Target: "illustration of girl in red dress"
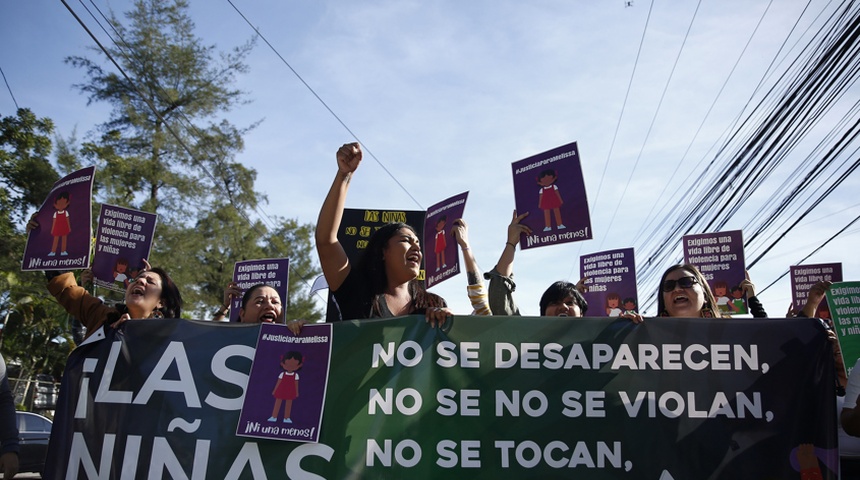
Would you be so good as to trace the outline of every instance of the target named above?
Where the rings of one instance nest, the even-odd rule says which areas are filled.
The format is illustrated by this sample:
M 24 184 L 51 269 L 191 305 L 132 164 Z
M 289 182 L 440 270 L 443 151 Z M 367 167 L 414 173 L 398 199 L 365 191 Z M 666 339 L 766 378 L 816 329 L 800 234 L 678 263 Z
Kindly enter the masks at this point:
M 564 203 L 560 195 L 558 188 L 555 184 L 557 179 L 557 175 L 554 169 L 546 169 L 541 172 L 537 179 L 537 183 L 542 187 L 539 191 L 539 208 L 544 211 L 545 232 L 551 231 L 551 212 L 554 213 L 556 223 L 559 230 L 568 228 L 563 224 L 560 209 L 561 205 Z
M 283 370 L 279 375 L 275 386 L 272 393 L 275 398 L 274 408 L 268 422 L 277 422 L 282 402 L 285 406 L 284 411 L 283 423 L 292 423 L 291 417 L 292 401 L 299 396 L 299 376 L 297 372 L 301 367 L 303 363 L 303 357 L 301 353 L 297 351 L 289 351 L 281 357 L 280 365 Z
M 444 226 L 445 226 L 447 219 L 447 215 L 443 215 L 436 221 L 436 230 L 434 252 L 436 255 L 436 271 L 440 271 L 440 264 L 442 268 L 446 268 L 445 252 L 446 242 Z
M 51 231 L 51 235 L 54 237 L 53 242 L 52 249 L 48 256 L 55 256 L 58 247 L 58 243 L 61 243 L 61 256 L 67 256 L 67 239 L 68 235 L 71 231 L 71 226 L 68 212 L 66 209 L 70 203 L 70 194 L 66 190 L 56 195 L 54 203 L 55 212 L 53 216 Z

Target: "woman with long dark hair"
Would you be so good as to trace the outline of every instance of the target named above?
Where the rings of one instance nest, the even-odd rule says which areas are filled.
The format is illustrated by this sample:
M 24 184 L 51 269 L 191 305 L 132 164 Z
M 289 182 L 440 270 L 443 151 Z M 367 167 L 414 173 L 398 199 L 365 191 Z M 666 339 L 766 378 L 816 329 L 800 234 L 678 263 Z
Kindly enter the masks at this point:
M 725 316 L 719 311 L 716 300 L 706 280 L 697 267 L 689 264 L 678 264 L 667 269 L 661 277 L 658 295 L 658 316 L 667 317 L 694 317 L 717 318 Z
M 358 142 L 342 145 L 336 153 L 338 172 L 321 209 L 315 233 L 316 245 L 324 276 L 340 310 L 340 318 L 344 320 L 399 316 L 413 314 L 424 314 L 431 325 L 443 324 L 452 313 L 442 298 L 425 290 L 418 277 L 423 256 L 418 236 L 413 228 L 403 223 L 391 223 L 380 228 L 372 235 L 360 260 L 353 266 L 337 237 L 350 181 L 362 158 L 362 152 Z
M 72 272 L 45 272 L 49 279 L 48 290 L 68 313 L 79 320 L 87 329 L 87 337 L 104 324 L 115 326 L 129 319 L 170 318 L 180 318 L 181 313 L 182 299 L 179 290 L 166 271 L 160 268 L 152 268 L 146 262 L 146 268 L 130 281 L 125 293 L 125 303 L 114 306 L 105 305 L 100 299 L 91 295 L 82 287 L 78 285 Z

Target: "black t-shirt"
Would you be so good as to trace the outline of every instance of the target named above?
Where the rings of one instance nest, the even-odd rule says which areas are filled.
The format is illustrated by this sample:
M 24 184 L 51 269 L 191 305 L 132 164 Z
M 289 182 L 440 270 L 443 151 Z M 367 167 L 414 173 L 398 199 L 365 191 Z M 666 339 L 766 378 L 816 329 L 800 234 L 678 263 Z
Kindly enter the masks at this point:
M 370 287 L 370 281 L 362 277 L 355 269 L 351 269 L 347 277 L 338 289 L 330 293 L 326 321 L 333 322 L 346 320 L 395 317 L 388 308 L 384 298 L 379 298 L 379 312 L 374 311 L 373 306 L 374 295 Z M 446 302 L 440 297 L 428 292 L 424 292 L 425 302 L 429 300 L 431 305 L 447 306 Z M 426 314 L 426 305 L 418 306 L 413 299 L 413 303 L 410 307 L 410 314 Z
M 355 269 L 351 269 L 349 274 L 336 291 L 332 291 L 329 298 L 329 303 L 326 322 L 332 322 L 346 320 L 373 318 L 373 295 L 371 292 L 369 282 L 361 278 Z

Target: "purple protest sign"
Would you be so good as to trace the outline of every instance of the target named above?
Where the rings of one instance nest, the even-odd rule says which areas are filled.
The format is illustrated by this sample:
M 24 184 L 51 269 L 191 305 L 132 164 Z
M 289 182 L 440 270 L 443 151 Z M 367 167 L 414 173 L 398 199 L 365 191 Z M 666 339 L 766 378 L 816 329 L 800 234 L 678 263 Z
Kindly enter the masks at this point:
M 262 324 L 237 429 L 237 436 L 306 442 L 317 442 L 318 438 L 329 375 L 332 339 L 332 324 L 310 324 L 303 326 L 300 336 L 296 336 L 284 325 Z
M 286 316 L 288 293 L 289 265 L 289 259 L 279 258 L 277 259 L 268 259 L 241 261 L 235 263 L 233 280 L 244 293 L 249 288 L 258 284 L 265 284 L 275 289 L 280 297 L 282 309 L 282 315 L 278 323 L 286 323 Z M 239 313 L 242 301 L 241 297 L 231 300 L 230 322 L 240 322 Z
M 88 167 L 72 173 L 57 181 L 43 204 L 38 211 L 36 217 L 39 227 L 30 232 L 22 262 L 22 271 L 84 269 L 90 266 L 91 212 L 91 197 L 95 167 Z
M 806 303 L 809 290 L 816 283 L 821 281 L 842 282 L 843 280 L 842 263 L 826 263 L 824 264 L 814 264 L 790 266 L 790 276 L 792 296 L 792 306 L 796 311 L 800 311 Z M 831 319 L 830 310 L 826 300 L 827 299 L 823 299 L 817 308 L 815 317 Z
M 133 209 L 103 204 L 100 211 L 96 235 L 96 251 L 92 268 L 94 278 L 93 282 L 96 286 L 124 292 L 128 284 L 144 266 L 142 259 L 149 259 L 153 237 L 158 215 Z
M 581 277 L 586 279 L 584 283 L 588 291 L 583 295 L 589 306 L 587 314 L 590 317 L 610 316 L 615 317 L 625 314 L 639 313 L 636 282 L 635 259 L 633 248 L 622 249 L 599 252 L 580 257 L 580 267 Z
M 683 236 L 683 243 L 684 255 L 685 262 L 697 267 L 708 282 L 717 302 L 717 306 L 722 313 L 733 315 L 749 313 L 743 289 L 740 284 L 746 277 L 742 230 Z
M 457 218 L 462 218 L 469 192 L 465 192 L 449 198 L 430 207 L 425 218 L 423 244 L 424 260 L 426 271 L 425 281 L 428 288 L 458 274 L 460 270 L 458 250 L 456 241 L 453 236 L 452 224 Z
M 519 214 L 530 213 L 521 223 L 529 226 L 534 234 L 520 238 L 520 246 L 524 249 L 591 239 L 592 235 L 587 198 L 576 141 L 569 144 L 532 156 L 512 164 L 516 208 Z

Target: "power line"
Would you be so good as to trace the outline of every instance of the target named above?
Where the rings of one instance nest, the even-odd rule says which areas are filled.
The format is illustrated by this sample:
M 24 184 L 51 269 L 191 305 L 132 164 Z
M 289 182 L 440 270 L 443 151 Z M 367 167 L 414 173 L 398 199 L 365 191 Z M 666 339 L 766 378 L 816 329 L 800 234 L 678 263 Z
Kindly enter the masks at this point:
M 596 212 L 602 188 L 611 159 L 615 144 L 617 140 L 621 125 L 627 105 L 635 76 L 637 71 L 653 9 L 654 3 L 652 0 L 650 4 L 644 27 L 640 39 L 639 44 L 631 73 L 620 112 L 616 124 L 612 139 L 601 176 L 591 209 L 592 212 Z M 571 278 L 578 262 L 574 262 L 569 273 L 567 279 Z M 581 243 L 577 252 L 577 258 L 582 248 Z M 626 6 L 632 6 L 632 1 L 631 4 Z
M 111 28 L 120 41 L 114 39 L 101 22 L 84 4 L 82 0 L 78 0 L 108 37 L 129 62 L 136 62 L 135 58 L 124 50 L 123 47 L 128 47 L 128 44 L 111 21 L 92 0 L 90 2 L 103 19 Z M 225 189 L 229 202 L 234 208 L 250 225 L 260 236 L 265 236 L 242 210 L 236 203 L 229 185 L 225 185 Z M 176 115 L 185 122 L 187 128 L 193 131 L 198 138 L 203 138 L 203 133 L 187 116 L 182 109 L 175 109 L 171 113 Z M 269 228 L 276 229 L 277 225 L 263 209 L 259 202 L 254 202 L 250 205 L 259 214 L 261 219 L 268 223 Z M 209 158 L 214 161 L 217 167 L 226 170 L 228 169 L 220 155 L 212 154 Z M 213 181 L 217 185 L 220 181 L 198 161 L 198 165 Z M 151 103 L 146 103 L 162 122 L 167 123 Z M 169 96 L 160 85 L 156 86 L 163 99 Z M 193 160 L 196 160 L 194 156 L 183 142 L 177 138 L 183 147 Z M 126 79 L 131 83 L 127 75 L 123 72 Z M 300 277 L 306 278 L 299 270 Z M 212 84 L 211 80 L 207 79 L 207 84 Z M 138 90 L 139 96 L 143 94 Z
M 226 0 L 255 33 L 256 33 L 281 61 L 311 93 L 320 103 L 355 140 L 361 144 L 364 152 L 371 156 L 385 172 L 412 200 L 421 210 L 426 210 L 376 156 L 372 152 L 369 148 L 346 124 L 290 64 L 268 40 L 249 20 L 238 8 L 231 0 Z
M 165 128 L 200 169 L 217 185 L 219 180 L 201 163 L 196 158 L 192 151 L 166 119 L 165 119 L 152 102 L 137 86 L 134 81 L 130 78 L 122 67 L 74 11 L 66 2 L 66 0 L 61 0 L 69 11 L 114 66 L 126 80 L 131 88 L 136 92 L 138 96 L 147 106 L 152 112 L 163 124 Z M 265 233 L 259 230 L 254 222 L 246 215 L 244 211 L 236 206 L 232 199 L 229 199 L 230 203 L 241 217 L 245 219 L 249 226 L 254 229 L 264 238 Z M 309 288 L 311 287 L 310 280 L 303 275 L 297 268 L 297 272 Z M 100 23 L 84 5 L 84 7 L 105 32 L 108 33 Z M 118 45 L 116 41 L 112 40 L 118 47 L 122 54 L 122 50 Z M 318 292 L 320 299 L 325 300 Z M 192 127 L 196 128 L 192 123 Z
M 604 166 L 604 169 L 598 187 L 592 211 L 595 211 L 599 200 L 602 187 L 618 135 L 632 88 L 642 51 L 645 39 L 650 21 L 654 3 L 652 0 L 650 4 L 644 27 L 641 36 L 639 45 L 630 78 L 627 87 L 621 109 L 613 136 Z
M 83 2 L 83 0 L 78 0 L 91 16 L 96 23 L 124 56 L 128 62 L 135 62 L 138 60 L 130 53 L 125 52 L 123 47 L 128 47 L 128 44 L 112 22 L 104 13 L 93 0 L 90 0 L 90 4 L 94 7 L 104 21 L 109 25 L 119 41 L 114 38 Z M 270 229 L 277 229 L 277 225 L 262 207 L 261 202 L 252 202 L 251 206 Z M 186 116 L 182 108 L 177 108 L 170 113 L 177 115 L 182 120 L 184 120 L 187 128 L 193 131 L 198 138 L 202 138 L 203 134 L 197 126 Z M 216 162 L 217 167 L 227 170 L 225 163 L 219 155 L 214 154 L 209 157 Z M 225 190 L 228 195 L 228 200 L 237 211 L 241 209 L 236 205 L 229 185 L 225 185 Z M 160 85 L 156 85 L 162 100 L 170 97 Z M 207 79 L 204 84 L 211 85 L 213 79 Z M 218 180 L 213 177 L 213 181 L 217 184 Z
M 699 0 L 684 36 L 670 72 L 653 115 L 644 139 L 636 158 L 633 167 L 630 171 L 624 187 L 611 217 L 609 225 L 607 228 L 607 233 L 610 231 L 627 191 L 629 190 L 630 183 L 634 175 L 647 143 L 660 112 L 662 105 L 680 59 L 699 10 L 701 4 L 701 0 Z M 602 240 L 598 250 L 602 249 L 603 241 Z M 609 235 L 606 235 L 602 238 L 605 240 Z M 671 182 L 671 177 L 668 183 Z
M 2 75 L 4 82 L 16 108 L 16 111 L 20 109 L 20 108 L 17 102 L 10 86 L 2 69 L 1 67 L 0 69 L 0 75 Z
M 670 203 L 662 201 L 672 181 L 680 170 L 680 166 L 683 165 L 695 142 L 722 95 L 729 81 L 732 77 L 762 22 L 772 2 L 770 2 L 765 10 L 762 14 L 755 28 L 749 37 L 743 49 L 737 57 L 731 70 L 726 77 L 693 136 L 684 153 L 681 157 L 676 168 L 672 169 L 672 173 L 668 181 L 664 183 L 663 188 L 646 216 L 646 219 L 634 237 L 634 243 L 638 240 L 644 231 L 648 229 L 653 222 L 659 217 L 666 218 L 662 214 Z M 696 165 L 681 182 L 682 185 L 687 184 L 695 172 L 702 170 L 702 164 L 707 157 L 703 156 Z M 659 203 L 663 205 L 653 219 L 649 221 L 654 210 Z M 751 95 L 751 99 L 761 84 L 762 79 L 756 89 Z M 659 224 L 652 232 L 652 236 L 662 224 Z M 741 111 L 736 118 L 741 118 L 742 112 Z M 724 134 L 732 128 L 728 126 Z M 650 235 L 646 240 L 646 242 L 651 239 Z
M 763 182 L 823 117 L 857 78 L 857 56 L 858 17 L 855 7 L 848 6 L 835 12 L 806 48 L 808 58 L 797 56 L 793 63 L 801 69 L 790 78 L 786 72 L 743 123 L 750 123 L 760 114 L 763 120 L 748 134 L 743 124 L 730 137 L 711 162 L 724 156 L 726 165 L 708 169 L 718 172 L 696 183 L 704 187 L 696 197 L 697 201 L 676 215 L 675 225 L 662 242 L 652 249 L 644 268 L 637 266 L 640 282 L 659 274 L 654 260 L 667 257 L 670 251 L 677 251 L 677 244 L 673 239 L 690 231 L 698 225 L 701 231 L 719 231 Z M 828 153 L 834 157 L 845 154 L 847 148 L 857 137 L 849 130 Z M 809 172 L 819 175 L 828 181 L 828 194 L 849 175 L 853 168 L 836 180 L 813 167 L 808 166 Z M 794 178 L 799 187 L 810 180 L 802 175 Z M 782 223 L 782 238 L 793 229 L 796 223 L 787 227 Z M 797 195 L 789 193 L 785 198 L 786 206 L 792 203 Z M 836 139 L 835 131 L 842 129 L 837 126 L 831 128 L 830 138 Z M 735 142 L 739 143 L 735 151 L 729 151 L 726 147 Z M 774 217 L 764 214 L 758 223 L 766 222 Z M 818 200 L 804 215 L 820 204 L 821 197 L 815 196 Z M 857 118 L 849 112 L 843 120 Z M 731 188 L 735 183 L 741 188 Z
M 859 215 L 837 232 L 820 245 L 798 262 L 794 265 L 802 265 L 805 260 L 809 259 L 813 255 L 822 249 L 833 240 L 847 230 L 848 228 L 859 220 L 860 220 L 860 215 Z M 759 292 L 760 293 L 765 291 L 775 284 L 789 273 L 788 269 L 785 272 Z

